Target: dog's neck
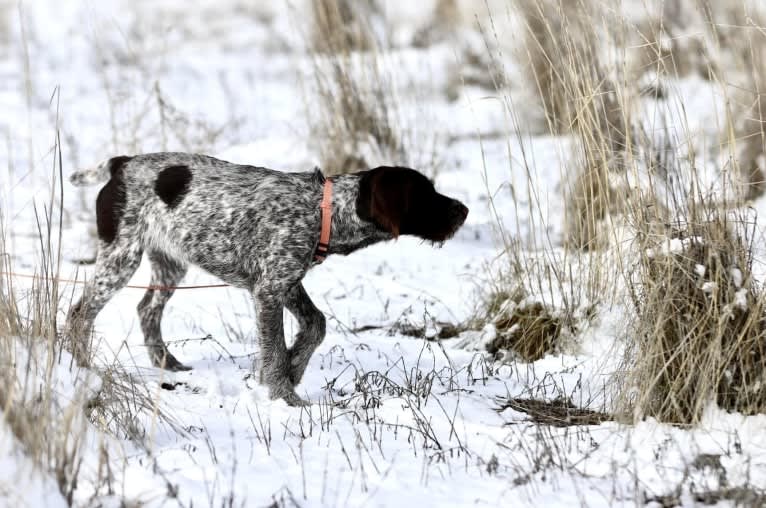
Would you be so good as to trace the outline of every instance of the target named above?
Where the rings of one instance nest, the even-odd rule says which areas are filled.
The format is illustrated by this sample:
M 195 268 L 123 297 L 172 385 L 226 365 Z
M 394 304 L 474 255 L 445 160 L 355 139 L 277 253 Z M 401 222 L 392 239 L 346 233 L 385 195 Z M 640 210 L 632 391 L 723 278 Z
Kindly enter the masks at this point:
M 359 195 L 359 188 L 360 176 L 354 175 L 340 175 L 331 178 L 333 182 L 332 217 L 332 222 L 329 246 L 329 254 L 341 254 L 345 255 L 372 244 L 391 239 L 393 235 L 382 230 L 372 222 L 362 220 L 357 213 L 357 199 Z

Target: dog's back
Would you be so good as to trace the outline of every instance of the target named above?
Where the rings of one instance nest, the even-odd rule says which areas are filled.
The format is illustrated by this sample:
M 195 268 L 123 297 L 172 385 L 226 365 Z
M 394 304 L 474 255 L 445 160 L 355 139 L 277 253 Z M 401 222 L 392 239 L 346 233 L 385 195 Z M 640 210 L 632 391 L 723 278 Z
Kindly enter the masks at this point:
M 321 176 L 318 172 L 284 173 L 260 167 L 237 165 L 207 156 L 182 153 L 155 153 L 131 157 L 123 156 L 112 158 L 92 168 L 75 173 L 69 179 L 78 186 L 109 178 L 98 197 L 96 205 L 98 235 L 103 242 L 112 243 L 122 236 L 133 242 L 140 242 L 145 248 L 157 250 L 182 261 L 195 264 L 216 275 L 237 279 L 263 270 L 255 264 L 264 258 L 264 253 L 285 249 L 310 255 L 314 246 L 307 235 L 295 234 L 295 230 L 315 230 L 319 221 L 318 202 L 321 198 Z

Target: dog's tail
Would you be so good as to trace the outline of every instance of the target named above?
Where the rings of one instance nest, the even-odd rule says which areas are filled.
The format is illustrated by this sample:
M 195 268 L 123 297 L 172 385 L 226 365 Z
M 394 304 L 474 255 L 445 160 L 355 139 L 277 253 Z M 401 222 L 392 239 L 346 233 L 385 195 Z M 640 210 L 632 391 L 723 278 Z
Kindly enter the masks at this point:
M 104 160 L 92 167 L 76 171 L 70 175 L 69 179 L 72 184 L 76 186 L 81 186 L 94 185 L 98 183 L 106 181 L 115 171 L 133 157 L 120 156 Z
M 72 184 L 76 186 L 82 186 L 93 185 L 107 180 L 109 176 L 109 164 L 112 159 L 107 159 L 102 161 L 94 166 L 76 171 L 70 175 L 69 179 Z

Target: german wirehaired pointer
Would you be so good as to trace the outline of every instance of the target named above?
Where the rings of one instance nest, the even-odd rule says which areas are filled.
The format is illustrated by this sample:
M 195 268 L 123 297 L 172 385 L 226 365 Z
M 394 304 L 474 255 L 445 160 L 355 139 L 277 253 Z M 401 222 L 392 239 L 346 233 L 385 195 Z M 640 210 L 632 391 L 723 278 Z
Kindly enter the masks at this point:
M 328 255 L 347 254 L 374 243 L 409 234 L 437 244 L 450 238 L 465 221 L 469 210 L 460 202 L 438 193 L 428 179 L 415 170 L 401 167 L 380 167 L 354 174 L 326 177 L 318 170 L 302 173 L 284 173 L 260 167 L 232 164 L 207 156 L 178 153 L 156 153 L 131 157 L 119 156 L 72 175 L 71 180 L 77 186 L 109 180 L 97 196 L 96 211 L 99 246 L 94 276 L 68 315 L 66 329 L 75 357 L 82 363 L 88 363 L 88 339 L 94 319 L 111 297 L 131 279 L 145 250 L 151 263 L 151 285 L 138 305 L 141 327 L 153 364 L 170 370 L 189 370 L 170 353 L 162 339 L 160 323 L 164 307 L 192 263 L 231 285 L 251 291 L 255 303 L 261 359 L 260 380 L 268 387 L 271 399 L 284 398 L 290 405 L 304 404 L 293 389 L 300 381 L 311 356 L 325 336 L 325 318 L 310 299 L 301 283 L 305 273 Z M 283 307 L 290 311 L 300 324 L 293 348 L 287 349 L 283 329 Z

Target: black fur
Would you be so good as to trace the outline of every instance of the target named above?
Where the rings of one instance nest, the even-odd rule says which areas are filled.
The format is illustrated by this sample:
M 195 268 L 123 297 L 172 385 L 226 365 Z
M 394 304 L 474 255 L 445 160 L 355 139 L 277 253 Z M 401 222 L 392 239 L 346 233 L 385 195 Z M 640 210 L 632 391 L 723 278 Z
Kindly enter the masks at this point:
M 111 243 L 117 235 L 120 221 L 126 200 L 123 175 L 124 167 L 132 158 L 127 156 L 120 156 L 110 159 L 107 163 L 107 165 L 111 178 L 98 194 L 96 205 L 97 231 L 100 239 L 107 243 Z
M 167 204 L 169 208 L 174 208 L 179 205 L 189 190 L 192 179 L 192 174 L 188 166 L 184 165 L 168 166 L 159 172 L 154 187 L 155 192 L 161 200 Z

